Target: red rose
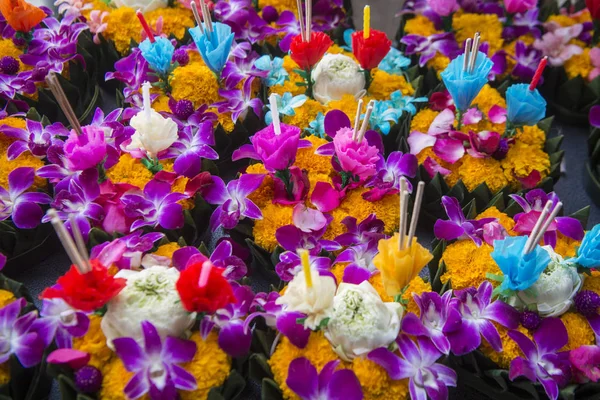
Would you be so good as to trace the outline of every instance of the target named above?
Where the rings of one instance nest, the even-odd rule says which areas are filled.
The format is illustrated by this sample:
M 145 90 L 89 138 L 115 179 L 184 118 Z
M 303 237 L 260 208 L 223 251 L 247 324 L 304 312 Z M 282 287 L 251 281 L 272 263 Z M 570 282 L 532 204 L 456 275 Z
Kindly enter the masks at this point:
M 126 280 L 122 278 L 115 278 L 109 273 L 107 268 L 101 264 L 98 260 L 90 260 L 92 270 L 85 274 L 81 274 L 73 264 L 68 272 L 57 280 L 57 285 L 47 288 L 42 292 L 41 297 L 47 299 L 60 298 L 76 309 L 86 312 L 91 312 L 101 308 L 110 300 L 120 292 L 126 285 Z
M 370 70 L 377 67 L 390 50 L 391 46 L 391 41 L 387 38 L 386 34 L 380 31 L 371 29 L 369 37 L 365 39 L 363 31 L 357 31 L 352 34 L 352 47 L 354 55 L 363 69 Z
M 209 261 L 192 263 L 186 269 L 182 271 L 176 285 L 178 291 L 183 305 L 185 309 L 191 312 L 200 312 L 213 313 L 231 303 L 235 303 L 236 299 L 231 285 L 222 275 L 224 269 L 212 266 Z M 199 283 L 201 272 L 206 268 L 210 268 L 205 284 L 200 288 Z
M 600 20 L 600 0 L 586 0 L 585 2 L 587 7 L 590 12 L 592 19 L 599 20 Z
M 291 57 L 299 66 L 302 70 L 308 70 L 317 64 L 333 43 L 327 34 L 320 32 L 311 32 L 311 39 L 308 43 L 303 41 L 301 35 L 294 37 L 290 45 Z

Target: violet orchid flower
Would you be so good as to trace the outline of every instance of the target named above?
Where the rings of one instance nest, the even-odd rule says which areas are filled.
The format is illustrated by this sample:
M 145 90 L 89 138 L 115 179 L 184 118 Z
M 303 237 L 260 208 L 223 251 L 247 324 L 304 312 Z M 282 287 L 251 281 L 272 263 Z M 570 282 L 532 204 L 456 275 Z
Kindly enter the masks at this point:
M 280 28 L 280 32 L 284 33 L 284 37 L 280 40 L 279 45 L 280 49 L 286 54 L 289 50 L 292 39 L 300 33 L 299 23 L 295 14 L 289 10 L 285 10 L 280 14 L 276 24 Z
M 532 231 L 545 206 L 548 201 L 552 201 L 552 210 L 560 200 L 554 191 L 547 194 L 541 189 L 535 189 L 528 192 L 524 197 L 517 195 L 510 195 L 511 198 L 525 211 L 514 216 L 515 224 L 514 231 L 522 235 L 529 235 Z M 555 247 L 558 233 L 580 242 L 584 236 L 584 230 L 580 221 L 572 217 L 556 217 L 554 221 L 550 224 L 543 237 L 545 244 Z
M 150 251 L 154 246 L 155 242 L 163 238 L 165 234 L 158 232 L 151 232 L 145 235 L 140 229 L 128 235 L 119 238 L 111 242 L 105 242 L 92 248 L 90 254 L 90 259 L 95 259 L 102 260 L 107 253 L 115 253 L 116 242 L 121 242 L 124 246 L 123 252 L 119 252 L 117 259 L 111 262 L 119 269 L 132 269 L 139 268 L 142 264 L 142 260 L 143 254 Z M 108 264 L 102 262 L 103 266 Z
M 193 391 L 198 387 L 194 376 L 178 365 L 192 360 L 197 350 L 195 342 L 168 336 L 163 343 L 155 327 L 148 321 L 143 321 L 142 326 L 142 331 L 144 338 L 144 345 L 143 349 L 133 338 L 127 337 L 117 338 L 113 340 L 115 352 L 123 362 L 126 369 L 134 374 L 125 387 L 124 392 L 128 398 L 136 399 L 149 392 L 152 398 L 159 398 L 167 400 L 174 400 L 178 397 L 177 390 Z
M 121 201 L 125 207 L 125 214 L 129 217 L 134 218 L 138 218 L 132 225 L 130 229 L 133 231 L 144 226 L 150 226 L 155 227 L 160 226 L 165 229 L 180 229 L 184 224 L 183 206 L 177 202 L 189 198 L 186 194 L 171 192 L 171 186 L 169 183 L 156 180 L 152 180 L 146 184 L 142 193 L 134 193 L 126 194 L 121 197 Z
M 379 160 L 376 165 L 377 173 L 366 182 L 365 187 L 370 187 L 371 189 L 363 194 L 363 199 L 374 202 L 378 201 L 386 195 L 399 193 L 400 189 L 400 181 L 402 177 L 406 177 L 415 178 L 418 165 L 417 157 L 412 154 L 404 154 L 398 151 L 390 153 L 387 160 L 381 155 Z M 409 191 L 412 191 L 412 185 L 406 181 L 409 185 Z
M 509 331 L 508 335 L 519 347 L 526 357 L 517 357 L 510 362 L 509 378 L 513 380 L 521 375 L 533 382 L 539 382 L 544 388 L 549 398 L 553 400 L 557 399 L 559 395 L 559 388 L 569 383 L 571 375 L 571 368 L 568 352 L 558 352 L 568 343 L 568 333 L 562 321 L 557 318 L 544 318 L 539 327 L 533 334 L 534 342 L 519 331 Z
M 385 238 L 383 221 L 379 220 L 374 212 L 358 224 L 356 218 L 349 216 L 345 217 L 341 222 L 346 228 L 346 232 L 336 237 L 334 241 L 340 245 L 346 247 L 354 246 L 368 243 Z
M 213 127 L 211 122 L 204 122 L 196 128 L 188 126 L 178 132 L 178 140 L 172 145 L 168 149 L 165 153 L 161 155 L 161 158 L 176 158 L 173 167 L 174 171 L 179 175 L 192 178 L 201 172 L 202 166 L 201 159 L 215 160 L 219 158 L 218 154 L 211 146 L 215 146 L 215 140 L 213 134 Z
M 36 324 L 37 320 L 37 311 L 32 311 L 20 316 L 19 316 L 26 303 L 25 298 L 19 298 L 1 309 L 0 310 L 0 363 L 4 363 L 8 361 L 11 355 L 15 355 L 19 361 L 25 368 L 29 368 L 41 362 L 44 350 L 48 344 L 43 339 L 44 335 L 40 335 L 38 331 L 40 327 Z
M 28 167 L 21 167 L 15 169 L 8 174 L 8 190 L 0 186 L 0 222 L 12 217 L 12 221 L 17 228 L 24 229 L 32 229 L 39 225 L 44 213 L 38 204 L 49 204 L 52 200 L 48 194 L 40 192 L 34 192 L 26 191 L 34 184 L 35 169 Z
M 342 247 L 334 241 L 321 239 L 333 219 L 330 215 L 325 215 L 318 210 L 306 207 L 301 204 L 294 206 L 292 217 L 293 224 L 283 226 L 277 229 L 275 236 L 279 244 L 284 250 L 294 252 L 298 249 L 306 249 L 313 255 L 318 255 L 322 250 L 331 251 L 337 251 Z
M 68 162 L 64 152 L 64 143 L 58 141 L 48 148 L 47 155 L 48 164 L 41 167 L 36 171 L 36 176 L 46 179 L 55 184 L 60 184 L 60 188 L 55 188 L 55 192 L 67 186 L 70 179 L 79 175 L 80 171 L 73 171 L 68 168 Z
M 88 235 L 91 229 L 91 225 L 89 221 L 100 222 L 104 216 L 104 211 L 102 207 L 94 201 L 100 196 L 100 188 L 98 182 L 98 171 L 95 169 L 89 169 L 74 177 L 66 182 L 63 181 L 56 185 L 55 189 L 57 193 L 51 204 L 51 206 L 57 210 L 57 214 L 61 220 L 66 221 L 65 226 L 69 231 L 71 228 L 71 222 L 68 216 L 73 215 L 83 238 L 87 241 Z M 50 221 L 50 217 L 46 214 L 42 219 L 44 223 Z
M 589 381 L 596 382 L 600 381 L 600 368 L 597 367 L 600 365 L 600 346 L 596 345 L 584 345 L 569 352 L 569 360 L 573 368 L 574 376 L 575 380 L 579 383 L 585 383 Z
M 406 55 L 419 54 L 419 66 L 421 67 L 425 66 L 427 62 L 433 58 L 438 52 L 447 57 L 454 58 L 460 51 L 454 37 L 453 33 L 449 32 L 448 33 L 434 34 L 427 37 L 413 34 L 407 35 L 402 38 L 400 42 L 407 46 L 405 52 Z
M 318 400 L 322 399 L 337 400 L 361 400 L 364 398 L 359 380 L 351 369 L 341 369 L 337 370 L 340 360 L 331 361 L 324 366 L 319 374 L 316 369 L 307 358 L 301 357 L 295 359 L 290 363 L 286 383 L 291 390 L 302 400 Z
M 150 70 L 148 62 L 143 57 L 140 49 L 136 47 L 131 50 L 129 55 L 121 59 L 115 63 L 115 72 L 108 72 L 105 77 L 106 81 L 114 79 L 124 83 L 125 85 L 123 92 L 124 97 L 127 102 L 131 102 L 134 97 L 139 97 L 141 87 L 143 82 L 156 80 L 151 78 L 149 74 Z
M 456 386 L 457 382 L 456 372 L 446 366 L 436 363 L 442 354 L 428 338 L 418 337 L 416 343 L 408 335 L 401 335 L 397 340 L 401 357 L 385 348 L 375 349 L 368 354 L 367 358 L 385 369 L 392 380 L 409 379 L 409 390 L 412 400 L 425 400 L 429 397 L 433 400 L 443 400 L 448 398 L 448 386 Z
M 531 34 L 534 38 L 538 38 L 541 36 L 541 32 L 539 28 L 542 24 L 539 20 L 539 9 L 535 7 L 523 13 L 517 13 L 512 16 L 512 24 L 508 25 L 503 28 L 502 37 L 509 42 L 526 35 Z
M 244 58 L 232 57 L 225 65 L 221 73 L 221 76 L 225 84 L 225 89 L 232 89 L 236 88 L 238 84 L 249 77 L 254 77 L 263 79 L 267 77 L 270 71 L 263 71 L 255 67 L 255 62 L 258 58 L 257 53 L 252 53 Z
M 229 0 L 231 1 L 216 2 L 214 8 L 215 17 L 219 20 L 231 26 L 234 31 L 235 31 L 241 27 L 245 26 L 249 16 L 249 12 L 252 8 L 252 4 L 251 0 Z
M 529 81 L 533 78 L 536 69 L 542 57 L 542 52 L 532 46 L 527 46 L 523 41 L 517 41 L 515 45 L 515 56 L 513 57 L 516 63 L 511 73 L 523 81 Z M 543 83 L 543 77 L 541 82 Z
M 239 40 L 245 40 L 252 44 L 262 41 L 278 33 L 278 30 L 272 27 L 252 8 L 249 8 L 248 23 L 237 32 L 235 37 Z
M 434 292 L 426 292 L 421 295 L 412 294 L 420 312 L 420 317 L 412 313 L 407 313 L 402 319 L 402 331 L 409 335 L 429 337 L 437 349 L 444 354 L 449 354 L 451 347 L 450 342 L 447 337 L 448 333 L 460 327 L 462 318 L 456 304 L 452 304 L 452 291 L 447 291 L 441 296 Z
M 502 341 L 497 329 L 492 322 L 495 322 L 509 329 L 516 329 L 519 324 L 519 314 L 517 310 L 500 300 L 491 301 L 493 288 L 490 282 L 484 280 L 477 290 L 473 287 L 453 292 L 456 297 L 451 300 L 450 307 L 456 307 L 462 317 L 462 323 L 457 325 L 455 329 L 447 333 L 452 352 L 458 356 L 470 353 L 478 348 L 481 342 L 482 335 L 494 350 L 498 352 L 502 351 Z
M 275 266 L 275 271 L 282 281 L 288 282 L 292 280 L 296 274 L 302 270 L 302 264 L 300 256 L 295 251 L 285 251 L 279 255 L 280 262 Z M 309 255 L 309 265 L 313 271 L 325 272 L 329 272 L 331 267 L 331 259 L 328 257 L 322 257 Z
M 240 357 L 246 355 L 250 349 L 252 338 L 252 332 L 247 330 L 245 326 L 244 320 L 248 314 L 253 301 L 254 295 L 250 287 L 241 285 L 234 282 L 232 284 L 236 301 L 237 302 L 229 304 L 224 308 L 218 310 L 212 315 L 206 315 L 203 320 L 200 329 L 204 340 L 214 326 L 219 327 L 218 342 L 220 348 L 232 357 Z
M 10 145 L 7 150 L 7 156 L 8 160 L 13 160 L 17 158 L 26 151 L 29 150 L 31 154 L 38 158 L 42 158 L 46 157 L 47 150 L 54 141 L 56 136 L 69 136 L 69 130 L 64 127 L 61 123 L 56 123 L 44 127 L 42 123 L 28 119 L 26 119 L 26 129 L 17 128 L 4 125 L 0 127 L 3 134 L 17 140 Z
M 180 129 L 182 129 L 187 126 L 191 126 L 195 128 L 205 122 L 216 122 L 218 118 L 216 114 L 209 111 L 209 106 L 205 104 L 200 105 L 199 107 L 195 109 L 193 104 L 190 100 L 184 99 L 177 101 L 170 98 L 168 104 L 171 112 L 161 112 L 162 115 L 171 119 L 176 122 Z
M 484 218 L 477 220 L 467 220 L 463 212 L 457 199 L 449 196 L 442 196 L 442 204 L 450 220 L 437 220 L 434 226 L 434 235 L 439 239 L 450 241 L 453 240 L 459 240 L 469 238 L 478 246 L 482 245 L 483 232 L 485 225 L 496 220 L 495 218 Z
M 377 270 L 373 262 L 374 257 L 378 254 L 378 240 L 372 240 L 372 241 L 345 249 L 339 254 L 334 263 L 334 264 L 341 263 L 350 263 L 345 267 L 347 269 L 354 267 L 363 269 L 373 273 Z
M 86 313 L 75 309 L 70 306 L 62 299 L 58 298 L 52 299 L 43 299 L 40 322 L 37 322 L 45 328 L 39 332 L 47 336 L 44 342 L 51 343 L 54 339 L 58 348 L 72 348 L 73 337 L 81 337 L 87 333 L 89 327 L 90 321 Z
M 258 98 L 253 98 L 252 87 L 252 83 L 255 77 L 250 77 L 245 81 L 242 89 L 235 89 L 229 90 L 219 89 L 219 96 L 225 99 L 224 101 L 213 103 L 219 113 L 232 112 L 232 119 L 234 123 L 239 119 L 244 120 L 249 110 L 252 109 L 259 118 L 262 114 L 263 102 Z
M 15 75 L 11 75 L 0 73 L 0 94 L 5 98 L 12 99 L 19 93 L 31 94 L 35 93 L 36 89 L 35 83 L 31 79 L 32 75 L 32 71 L 26 71 Z
M 260 187 L 265 175 L 259 174 L 244 174 L 239 177 L 241 178 L 228 182 L 226 186 L 224 182 L 220 177 L 212 176 L 212 184 L 207 187 L 202 189 L 202 194 L 204 198 L 209 204 L 218 205 L 217 209 L 213 213 L 210 220 L 211 229 L 215 229 L 222 226 L 226 229 L 232 229 L 237 225 L 239 221 L 246 217 L 252 219 L 262 219 L 262 213 L 259 207 L 254 203 L 247 196 Z
M 179 270 L 183 270 L 189 265 L 193 263 L 209 261 L 215 266 L 224 269 L 222 276 L 230 280 L 238 280 L 243 278 L 247 273 L 247 266 L 243 260 L 233 254 L 233 247 L 231 241 L 225 240 L 218 244 L 210 256 L 211 257 L 207 257 L 203 254 L 195 247 L 188 246 L 180 248 L 173 253 L 172 260 L 173 266 Z
M 443 160 L 452 164 L 456 163 L 465 153 L 465 147 L 462 132 L 456 132 L 453 126 L 455 117 L 454 112 L 450 109 L 446 109 L 435 117 L 426 134 L 416 131 L 412 131 L 407 139 L 410 149 L 411 154 L 417 155 L 425 148 L 432 147 L 435 154 Z M 478 118 L 478 115 L 471 114 L 467 111 L 464 116 L 463 123 L 467 125 L 471 116 Z M 456 137 L 458 133 L 459 137 Z

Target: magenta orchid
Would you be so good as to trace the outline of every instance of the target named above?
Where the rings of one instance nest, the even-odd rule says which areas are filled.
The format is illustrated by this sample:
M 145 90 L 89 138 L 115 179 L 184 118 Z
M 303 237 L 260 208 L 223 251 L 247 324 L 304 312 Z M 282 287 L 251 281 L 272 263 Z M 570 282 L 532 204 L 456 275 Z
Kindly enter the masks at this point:
M 48 204 L 53 200 L 46 193 L 27 191 L 33 185 L 34 181 L 35 172 L 33 168 L 25 167 L 21 167 L 15 169 L 8 174 L 8 190 L 0 186 L 0 221 L 10 218 L 17 228 L 24 229 L 32 229 L 39 225 L 44 214 L 39 204 Z
M 442 204 L 450 220 L 436 220 L 434 227 L 434 235 L 439 239 L 450 241 L 470 238 L 479 247 L 482 243 L 483 236 L 485 225 L 497 220 L 494 218 L 484 218 L 477 220 L 467 220 L 463 212 L 457 199 L 449 196 L 442 196 Z
M 448 399 L 448 386 L 456 386 L 457 382 L 456 372 L 446 366 L 436 363 L 442 354 L 428 338 L 418 337 L 416 343 L 408 335 L 401 335 L 397 340 L 401 357 L 385 348 L 381 348 L 371 351 L 366 358 L 375 362 L 385 369 L 392 380 L 409 379 L 409 389 L 412 400 L 425 400 L 429 397 L 433 400 L 439 400 Z
M 99 260 L 104 265 L 114 265 L 121 269 L 131 269 L 139 268 L 142 264 L 142 258 L 143 254 L 152 250 L 156 242 L 164 237 L 164 233 L 152 232 L 144 235 L 140 229 L 128 235 L 119 238 L 111 242 L 106 242 L 93 247 L 90 253 L 90 258 Z M 103 258 L 109 255 L 113 257 L 118 253 L 118 258 L 111 260 L 110 264 L 102 262 Z M 116 248 L 120 248 L 123 245 L 122 251 L 115 251 Z
M 244 83 L 242 89 L 233 89 L 229 90 L 219 89 L 219 96 L 226 100 L 214 104 L 219 113 L 232 112 L 232 119 L 234 123 L 239 119 L 244 120 L 250 108 L 259 118 L 262 114 L 263 102 L 258 98 L 253 98 L 252 89 L 252 83 L 255 77 L 249 77 Z
M 596 47 L 592 49 L 591 49 L 589 54 L 590 56 L 590 60 L 593 67 L 593 69 L 589 72 L 588 76 L 588 80 L 591 81 L 595 79 L 596 77 L 600 76 L 600 48 Z
M 57 136 L 61 136 L 65 137 L 69 135 L 69 131 L 60 123 L 55 123 L 51 125 L 45 126 L 41 123 L 33 120 L 26 119 L 26 129 L 17 128 L 4 125 L 0 127 L 1 132 L 9 137 L 17 139 L 8 147 L 7 152 L 8 160 L 13 160 L 28 150 L 35 156 L 39 158 L 44 158 L 48 149 L 55 141 Z
M 242 218 L 258 219 L 262 219 L 262 213 L 259 207 L 246 197 L 259 188 L 264 178 L 263 174 L 243 174 L 239 179 L 230 181 L 226 186 L 222 179 L 216 176 L 212 176 L 212 184 L 207 187 L 202 189 L 202 194 L 205 200 L 210 204 L 218 205 L 217 209 L 213 212 L 210 222 L 211 229 L 215 229 L 222 226 L 226 229 L 233 229 Z
M 399 193 L 400 189 L 400 181 L 402 177 L 414 178 L 416 175 L 418 164 L 416 156 L 412 154 L 404 154 L 398 151 L 389 154 L 387 161 L 381 155 L 376 165 L 377 173 L 365 182 L 365 187 L 370 187 L 371 189 L 363 194 L 363 198 L 369 201 L 377 201 L 384 197 L 385 195 Z M 409 191 L 412 192 L 412 185 L 407 180 Z
M 356 218 L 349 216 L 344 218 L 341 222 L 346 228 L 346 232 L 336 237 L 334 241 L 340 245 L 346 247 L 354 246 L 369 243 L 373 241 L 378 241 L 385 237 L 384 230 L 384 222 L 376 218 L 376 214 L 371 214 L 358 224 Z
M 354 372 L 348 369 L 342 369 L 336 370 L 341 360 L 335 360 L 328 363 L 324 366 L 319 374 L 317 370 L 307 358 L 295 358 L 289 365 L 288 376 L 286 383 L 291 390 L 302 400 L 317 400 L 321 399 L 338 400 L 363 400 L 363 395 L 360 383 Z
M 564 386 L 570 381 L 571 373 L 568 352 L 558 352 L 568 343 L 568 333 L 562 321 L 557 318 L 544 318 L 538 329 L 533 333 L 534 341 L 518 331 L 509 331 L 508 336 L 515 341 L 525 356 L 516 358 L 511 361 L 509 376 L 512 381 L 521 375 L 533 382 L 539 382 L 544 388 L 549 398 L 553 400 L 557 400 L 559 393 L 559 388 Z
M 427 62 L 433 58 L 438 52 L 447 57 L 453 58 L 460 52 L 453 34 L 451 33 L 442 33 L 438 34 L 434 34 L 427 37 L 413 34 L 407 35 L 402 38 L 400 42 L 407 46 L 405 51 L 405 55 L 420 54 L 419 65 L 421 67 L 425 66 Z
M 596 345 L 585 345 L 569 351 L 569 360 L 573 368 L 576 380 L 581 383 L 584 383 L 588 381 L 597 382 L 600 380 L 600 346 Z
M 230 240 L 224 240 L 216 246 L 210 257 L 207 257 L 196 248 L 190 246 L 182 247 L 174 252 L 172 259 L 173 266 L 181 270 L 185 269 L 188 265 L 192 263 L 209 261 L 215 266 L 223 269 L 222 277 L 232 280 L 238 280 L 247 275 L 247 267 L 243 260 L 233 254 L 233 246 Z
M 248 77 L 254 77 L 263 79 L 267 77 L 269 72 L 267 71 L 263 71 L 255 67 L 255 61 L 259 58 L 255 52 L 242 58 L 238 57 L 232 57 L 225 65 L 221 73 L 221 77 L 224 81 L 226 89 L 233 89 L 241 82 Z
M 215 146 L 212 124 L 211 122 L 204 122 L 195 128 L 189 125 L 179 131 L 179 139 L 165 151 L 160 158 L 176 158 L 173 167 L 174 171 L 178 174 L 190 178 L 192 178 L 201 172 L 202 163 L 201 159 L 215 160 L 219 158 L 218 154 L 211 146 Z
M 275 270 L 277 274 L 282 281 L 288 282 L 292 280 L 296 274 L 302 270 L 302 264 L 300 256 L 295 251 L 285 251 L 279 255 L 280 262 L 276 265 Z M 331 265 L 331 259 L 328 257 L 322 257 L 309 255 L 309 265 L 313 271 L 326 272 L 330 271 Z
M 169 336 L 162 342 L 156 328 L 149 321 L 145 321 L 141 323 L 144 339 L 144 348 L 137 343 L 135 339 L 127 337 L 117 338 L 113 340 L 116 353 L 123 362 L 126 369 L 134 374 L 125 387 L 124 392 L 128 398 L 136 399 L 149 392 L 152 398 L 157 398 L 173 400 L 177 399 L 177 389 L 191 391 L 198 387 L 194 376 L 178 365 L 192 360 L 197 349 L 195 342 Z

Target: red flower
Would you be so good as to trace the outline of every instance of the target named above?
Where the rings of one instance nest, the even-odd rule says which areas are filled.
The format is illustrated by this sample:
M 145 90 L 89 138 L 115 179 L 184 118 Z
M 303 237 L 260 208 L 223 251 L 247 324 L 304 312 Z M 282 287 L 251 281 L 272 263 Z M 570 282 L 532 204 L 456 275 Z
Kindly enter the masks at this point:
M 600 20 L 600 0 L 586 0 L 585 2 L 587 7 L 590 12 L 592 19 L 599 20 Z
M 369 38 L 364 38 L 363 31 L 357 31 L 352 34 L 352 47 L 354 55 L 363 69 L 370 70 L 376 68 L 389 51 L 391 47 L 391 41 L 387 38 L 386 34 L 380 31 L 371 29 L 370 32 Z
M 308 70 L 317 64 L 333 43 L 327 34 L 320 32 L 311 32 L 311 39 L 308 43 L 303 41 L 301 35 L 294 37 L 290 45 L 291 57 L 299 66 L 302 70 Z
M 60 298 L 76 309 L 87 312 L 91 312 L 103 307 L 106 303 L 119 293 L 126 285 L 126 280 L 122 278 L 115 278 L 109 273 L 107 268 L 101 264 L 98 260 L 90 260 L 92 270 L 85 274 L 81 274 L 73 264 L 69 271 L 57 280 L 57 285 L 45 289 L 40 296 L 47 299 Z
M 236 301 L 232 286 L 222 275 L 224 269 L 212 266 L 208 261 L 192 263 L 186 269 L 182 271 L 176 285 L 178 291 L 183 305 L 185 309 L 191 312 L 201 312 L 212 313 Z M 201 273 L 205 268 L 210 268 L 205 284 L 201 288 L 199 284 Z

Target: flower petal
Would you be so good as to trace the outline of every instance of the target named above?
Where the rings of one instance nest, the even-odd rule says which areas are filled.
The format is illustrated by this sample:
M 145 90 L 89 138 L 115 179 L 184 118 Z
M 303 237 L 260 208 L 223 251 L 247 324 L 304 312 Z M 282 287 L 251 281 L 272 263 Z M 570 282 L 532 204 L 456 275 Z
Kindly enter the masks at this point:
M 323 182 L 317 182 L 314 188 L 313 192 L 311 196 L 311 202 L 316 206 L 319 211 L 324 212 L 328 212 L 333 210 L 339 206 L 340 202 L 340 197 L 339 193 L 335 190 L 331 184 Z
M 325 395 L 328 400 L 363 400 L 363 395 L 360 383 L 353 371 L 348 369 L 343 369 L 335 372 L 332 376 L 326 388 Z
M 386 348 L 378 348 L 368 353 L 367 358 L 376 363 L 387 371 L 390 378 L 394 380 L 398 380 L 412 377 L 415 373 L 415 368 L 407 361 L 397 356 Z M 413 342 L 413 346 L 418 355 L 418 351 Z
M 190 340 L 184 340 L 179 338 L 173 337 L 168 336 L 165 340 L 164 346 L 162 351 L 163 359 L 168 360 L 172 363 L 183 363 L 191 361 L 196 353 L 197 347 L 195 342 Z
M 248 353 L 251 344 L 252 336 L 252 331 L 245 331 L 243 321 L 241 320 L 233 320 L 229 323 L 220 329 L 218 340 L 219 346 L 220 348 L 232 357 L 241 357 Z
M 540 355 L 556 352 L 568 343 L 568 333 L 564 324 L 559 318 L 544 318 L 538 328 L 533 335 Z
M 134 339 L 126 337 L 122 338 L 117 338 L 113 340 L 113 343 L 116 353 L 123 362 L 124 366 L 128 371 L 135 372 L 143 369 L 146 363 L 146 355 L 144 351 L 137 343 Z
M 318 398 L 319 394 L 318 379 L 317 369 L 312 365 L 308 359 L 304 358 L 296 358 L 290 363 L 286 383 L 289 388 L 300 397 L 304 399 L 309 399 Z
M 298 323 L 297 320 L 307 316 L 300 312 L 286 312 L 277 317 L 276 324 L 277 330 L 287 337 L 293 345 L 301 349 L 305 348 L 307 344 L 311 333 L 310 329 L 306 329 L 303 325 Z

